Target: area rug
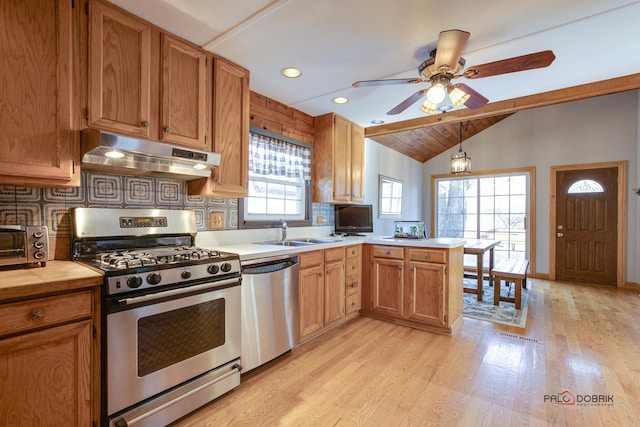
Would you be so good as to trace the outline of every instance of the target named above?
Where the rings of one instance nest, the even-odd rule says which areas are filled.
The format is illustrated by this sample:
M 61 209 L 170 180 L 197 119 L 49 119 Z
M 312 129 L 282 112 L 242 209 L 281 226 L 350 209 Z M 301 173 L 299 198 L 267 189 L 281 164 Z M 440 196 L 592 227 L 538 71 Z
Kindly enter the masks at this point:
M 483 281 L 483 301 L 477 301 L 477 294 L 467 293 L 463 293 L 463 316 L 467 317 L 512 326 L 525 328 L 532 283 L 527 281 L 527 289 L 522 289 L 521 302 L 521 309 L 516 310 L 514 303 L 501 301 L 499 306 L 493 305 L 494 293 L 494 288 L 489 286 L 488 280 Z M 514 297 L 514 283 L 510 286 L 506 286 L 503 280 L 501 288 L 501 295 Z M 464 287 L 475 288 L 477 282 L 475 278 L 464 278 Z

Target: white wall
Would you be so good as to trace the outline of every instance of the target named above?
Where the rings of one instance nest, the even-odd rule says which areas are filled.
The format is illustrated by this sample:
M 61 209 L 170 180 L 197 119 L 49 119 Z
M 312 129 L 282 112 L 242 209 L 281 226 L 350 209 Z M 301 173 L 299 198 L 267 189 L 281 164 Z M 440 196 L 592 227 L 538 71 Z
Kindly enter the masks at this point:
M 518 112 L 504 120 L 463 142 L 463 148 L 471 158 L 473 171 L 491 170 L 518 167 L 536 167 L 536 268 L 538 273 L 547 274 L 549 270 L 549 191 L 551 166 L 624 160 L 628 161 L 627 262 L 627 281 L 640 282 L 640 267 L 637 261 L 640 251 L 639 233 L 640 229 L 640 200 L 630 189 L 640 187 L 639 154 L 640 111 L 639 91 L 628 92 Z M 430 191 L 429 184 L 431 175 L 449 173 L 449 159 L 458 146 L 422 164 L 423 209 L 425 221 L 430 221 Z
M 417 161 L 388 148 L 369 139 L 365 139 L 364 196 L 364 204 L 373 204 L 374 228 L 374 235 L 392 235 L 394 230 L 393 220 L 378 220 L 378 175 L 383 175 L 403 181 L 403 193 L 402 220 L 422 220 L 426 221 L 426 217 L 423 218 L 422 209 L 423 186 L 422 181 L 422 164 Z

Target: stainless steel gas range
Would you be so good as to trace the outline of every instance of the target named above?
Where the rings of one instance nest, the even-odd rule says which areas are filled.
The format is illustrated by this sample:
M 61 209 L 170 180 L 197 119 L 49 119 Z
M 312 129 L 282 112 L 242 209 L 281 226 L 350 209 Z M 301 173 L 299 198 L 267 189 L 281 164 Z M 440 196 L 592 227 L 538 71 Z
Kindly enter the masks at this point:
M 101 330 L 102 358 L 102 424 L 112 426 L 156 426 L 168 424 L 239 385 L 240 381 L 241 319 L 241 283 L 239 255 L 194 247 L 196 229 L 194 212 L 185 210 L 77 208 L 72 212 L 73 232 L 72 258 L 103 270 L 105 275 L 102 297 Z

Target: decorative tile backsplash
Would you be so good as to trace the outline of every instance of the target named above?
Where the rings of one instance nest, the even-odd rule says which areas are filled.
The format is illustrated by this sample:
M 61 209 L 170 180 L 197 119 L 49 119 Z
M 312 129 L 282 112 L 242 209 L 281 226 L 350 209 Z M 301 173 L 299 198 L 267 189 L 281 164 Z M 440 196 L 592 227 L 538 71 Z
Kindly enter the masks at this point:
M 77 207 L 138 208 L 188 209 L 195 211 L 197 230 L 209 230 L 209 213 L 222 212 L 225 219 L 224 230 L 238 229 L 238 199 L 206 198 L 187 195 L 185 182 L 171 179 L 115 175 L 82 171 L 82 186 L 64 189 L 6 186 L 0 185 L 0 224 L 47 225 L 50 237 L 71 237 L 70 208 Z M 326 204 L 313 204 L 313 225 L 333 224 L 333 206 Z

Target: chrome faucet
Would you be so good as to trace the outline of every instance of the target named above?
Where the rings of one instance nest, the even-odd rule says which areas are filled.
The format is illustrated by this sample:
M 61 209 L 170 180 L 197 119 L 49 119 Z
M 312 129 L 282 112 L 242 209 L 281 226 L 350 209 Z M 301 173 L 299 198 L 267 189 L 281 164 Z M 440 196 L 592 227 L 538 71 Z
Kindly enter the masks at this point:
M 288 227 L 287 222 L 282 219 L 281 220 L 281 241 L 285 241 L 287 238 L 287 229 Z

